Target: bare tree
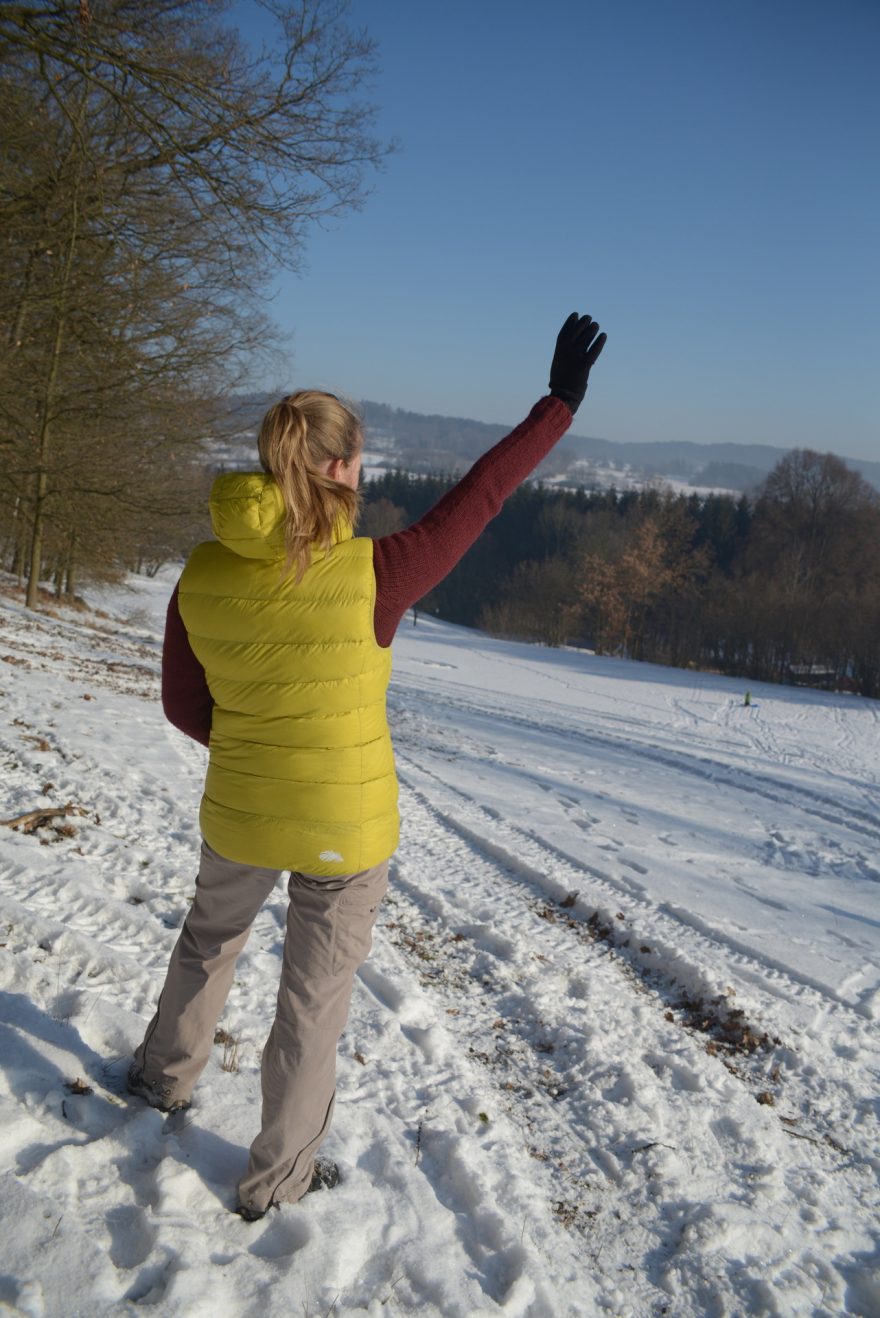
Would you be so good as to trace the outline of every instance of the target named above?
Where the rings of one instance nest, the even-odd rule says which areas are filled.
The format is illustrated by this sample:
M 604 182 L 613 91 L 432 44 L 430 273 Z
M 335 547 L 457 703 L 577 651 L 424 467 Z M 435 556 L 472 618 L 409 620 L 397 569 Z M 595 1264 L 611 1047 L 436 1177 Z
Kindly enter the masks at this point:
M 385 497 L 365 503 L 358 524 L 358 533 L 373 538 L 379 538 L 402 530 L 406 524 L 406 516 L 404 510 Z
M 866 480 L 835 455 L 796 448 L 779 462 L 760 490 L 744 567 L 756 610 L 765 613 L 769 663 L 774 677 L 785 678 L 794 668 L 837 670 L 845 647 L 840 602 L 850 601 L 846 613 L 859 612 L 859 596 L 876 597 L 880 556 L 880 495 Z
M 0 109 L 10 129 L 0 159 L 0 215 L 9 277 L 0 298 L 0 325 L 8 348 L 0 374 L 0 399 L 12 557 L 29 558 L 28 604 L 35 605 L 46 546 L 87 545 L 95 524 L 74 525 L 77 501 L 119 511 L 129 529 L 138 523 L 133 511 L 153 507 L 158 517 L 173 504 L 176 468 L 188 486 L 191 447 L 206 425 L 205 400 L 232 386 L 273 337 L 260 307 L 260 292 L 277 265 L 297 266 L 308 224 L 358 205 L 364 196 L 367 171 L 379 165 L 385 150 L 371 134 L 373 110 L 357 98 L 373 66 L 373 43 L 345 25 L 345 6 L 332 0 L 263 4 L 278 38 L 257 54 L 224 21 L 225 5 L 214 0 L 81 0 L 77 3 L 7 4 L 0 8 Z
M 480 624 L 497 635 L 538 640 L 550 646 L 564 645 L 577 631 L 578 613 L 575 573 L 570 560 L 558 555 L 539 561 L 523 561 L 515 567 L 498 603 L 485 607 Z

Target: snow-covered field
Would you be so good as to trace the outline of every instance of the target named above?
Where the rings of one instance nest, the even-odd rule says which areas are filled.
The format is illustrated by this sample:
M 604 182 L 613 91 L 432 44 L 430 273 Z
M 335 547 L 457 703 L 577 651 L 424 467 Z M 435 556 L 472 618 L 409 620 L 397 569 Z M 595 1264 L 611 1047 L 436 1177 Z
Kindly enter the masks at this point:
M 286 897 L 280 885 L 256 922 L 222 1023 L 226 1032 L 187 1112 L 168 1119 L 123 1092 L 124 1070 L 152 1009 L 192 889 L 204 752 L 162 721 L 157 671 L 168 577 L 106 595 L 106 614 L 28 614 L 11 594 L 0 595 L 1 818 L 71 806 L 32 832 L 0 827 L 1 1067 L 0 1310 L 31 1315 L 254 1315 L 437 1314 L 718 1316 L 880 1314 L 877 1093 L 880 1003 L 880 708 L 862 699 L 754 685 L 746 708 L 742 682 L 502 642 L 426 619 L 399 632 L 390 710 L 400 772 L 403 837 L 370 960 L 360 973 L 340 1057 L 337 1121 L 325 1148 L 341 1165 L 343 1183 L 249 1226 L 229 1211 L 259 1114 L 258 1063 L 274 1005 Z

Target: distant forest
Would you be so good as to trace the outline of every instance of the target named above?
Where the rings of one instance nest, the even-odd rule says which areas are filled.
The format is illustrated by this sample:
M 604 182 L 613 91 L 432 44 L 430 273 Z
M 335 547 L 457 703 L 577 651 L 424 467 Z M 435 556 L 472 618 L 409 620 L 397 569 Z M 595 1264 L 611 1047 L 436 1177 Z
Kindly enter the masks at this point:
M 677 666 L 711 669 L 753 680 L 794 683 L 880 696 L 880 497 L 874 487 L 834 455 L 794 449 L 779 462 L 753 497 L 677 495 L 655 491 L 565 491 L 522 485 L 454 571 L 419 606 L 444 619 L 550 645 L 582 644 L 602 653 Z M 394 471 L 367 484 L 362 533 L 377 536 L 399 529 L 421 516 L 453 483 L 451 478 Z

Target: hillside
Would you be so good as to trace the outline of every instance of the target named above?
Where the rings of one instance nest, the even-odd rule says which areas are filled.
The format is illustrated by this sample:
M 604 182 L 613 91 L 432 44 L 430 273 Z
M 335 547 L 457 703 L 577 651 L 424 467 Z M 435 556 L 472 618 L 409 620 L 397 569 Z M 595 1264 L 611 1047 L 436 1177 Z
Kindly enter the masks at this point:
M 789 450 L 771 445 L 722 443 L 664 442 L 621 443 L 569 433 L 536 473 L 545 481 L 603 487 L 638 488 L 660 479 L 677 488 L 747 490 L 757 485 Z M 397 466 L 412 472 L 465 470 L 478 456 L 509 432 L 511 425 L 485 423 L 458 417 L 420 414 L 365 400 L 362 405 L 371 470 Z M 271 399 L 264 395 L 242 395 L 231 401 L 226 419 L 211 442 L 211 456 L 229 467 L 247 467 L 254 463 L 256 427 Z M 842 457 L 880 490 L 880 462 Z M 839 453 L 836 437 L 828 447 Z
M 0 1306 L 25 1315 L 224 1315 L 544 1315 L 704 1318 L 706 1314 L 873 1315 L 880 1309 L 876 1119 L 880 975 L 877 714 L 871 701 L 755 685 L 748 709 L 734 680 L 506 643 L 426 619 L 398 633 L 390 713 L 400 772 L 403 833 L 371 958 L 360 973 L 340 1055 L 338 1107 L 327 1150 L 342 1166 L 342 1184 L 248 1227 L 229 1211 L 259 1110 L 259 1056 L 272 1016 L 286 897 L 279 886 L 255 923 L 222 1024 L 235 1044 L 218 1044 L 189 1113 L 166 1119 L 122 1090 L 129 1052 L 143 1032 L 192 890 L 204 753 L 163 721 L 158 696 L 159 639 L 171 577 L 105 594 L 102 614 L 27 614 L 9 588 L 0 601 L 4 821 L 41 808 L 48 817 L 31 832 L 0 827 L 3 1193 L 0 1203 Z

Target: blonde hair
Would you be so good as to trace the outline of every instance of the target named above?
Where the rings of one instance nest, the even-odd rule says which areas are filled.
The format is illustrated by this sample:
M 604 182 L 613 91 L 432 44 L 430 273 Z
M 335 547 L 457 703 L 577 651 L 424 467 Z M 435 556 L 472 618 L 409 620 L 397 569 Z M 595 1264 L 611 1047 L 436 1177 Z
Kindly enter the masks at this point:
M 287 554 L 287 573 L 296 565 L 296 581 L 300 580 L 309 566 L 313 546 L 330 549 L 335 526 L 341 517 L 356 525 L 360 504 L 359 492 L 331 478 L 318 468 L 329 460 L 340 459 L 347 465 L 356 457 L 361 446 L 361 422 L 354 410 L 331 394 L 310 390 L 298 390 L 282 399 L 267 412 L 261 424 L 258 442 L 261 465 L 279 484 L 285 509 L 284 538 Z

